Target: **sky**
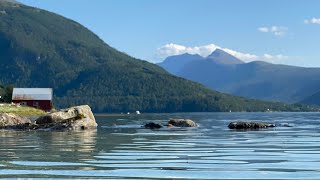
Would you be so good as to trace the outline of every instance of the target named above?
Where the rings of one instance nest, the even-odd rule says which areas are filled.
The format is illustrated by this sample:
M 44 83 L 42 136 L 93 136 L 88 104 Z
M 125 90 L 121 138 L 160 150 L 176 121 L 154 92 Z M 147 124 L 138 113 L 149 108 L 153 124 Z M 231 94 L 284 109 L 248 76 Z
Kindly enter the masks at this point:
M 279 64 L 284 64 L 307 67 L 320 67 L 320 0 L 314 0 L 235 0 L 63 0 L 18 0 L 24 4 L 47 10 L 77 21 L 95 33 L 109 45 L 134 57 L 155 63 L 163 60 L 168 56 L 186 53 L 199 54 L 205 57 L 217 48 L 221 49 L 247 62 L 258 60 Z

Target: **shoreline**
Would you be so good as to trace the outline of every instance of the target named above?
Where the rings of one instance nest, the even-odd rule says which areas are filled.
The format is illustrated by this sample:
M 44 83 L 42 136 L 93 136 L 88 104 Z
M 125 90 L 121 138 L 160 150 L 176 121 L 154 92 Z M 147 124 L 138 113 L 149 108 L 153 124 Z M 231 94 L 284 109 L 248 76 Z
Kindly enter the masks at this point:
M 149 115 L 155 115 L 172 114 L 187 114 L 191 113 L 196 114 L 203 114 L 220 113 L 228 113 L 233 114 L 250 113 L 320 113 L 319 111 L 303 111 L 305 112 L 299 111 L 274 111 L 272 112 L 179 112 L 161 113 L 150 113 L 132 114 L 128 114 L 110 113 L 94 113 L 94 116 L 101 117 L 111 117 L 128 116 L 132 116 Z
M 138 115 L 136 114 L 125 114 L 113 113 L 115 114 L 111 113 L 110 114 L 108 113 L 94 113 L 94 116 L 103 117 L 110 117 L 115 116 L 113 117 L 122 116 L 127 116 Z

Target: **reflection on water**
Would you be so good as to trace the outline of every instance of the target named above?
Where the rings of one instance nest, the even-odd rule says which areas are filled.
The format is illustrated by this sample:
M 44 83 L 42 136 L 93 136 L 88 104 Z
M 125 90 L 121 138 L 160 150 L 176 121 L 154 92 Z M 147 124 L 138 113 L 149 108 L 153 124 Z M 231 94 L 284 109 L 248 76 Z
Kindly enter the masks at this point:
M 9 159 L 13 159 L 19 161 L 33 161 L 31 160 L 44 161 L 59 159 L 68 162 L 78 161 L 80 157 L 83 159 L 91 159 L 91 154 L 95 149 L 97 134 L 97 130 L 79 131 L 52 132 L 38 131 L 28 131 L 26 132 L 22 131 L 18 131 L 2 130 L 0 133 L 0 161 L 6 161 Z
M 5 178 L 99 178 L 103 179 L 132 178 L 202 179 L 319 179 L 320 175 L 320 126 L 318 122 L 319 114 L 315 113 L 191 113 L 189 114 L 158 114 L 135 116 L 114 117 L 98 116 L 97 121 L 100 126 L 98 130 L 54 132 L 38 131 L 0 131 L 0 177 Z M 256 131 L 234 131 L 227 128 L 228 123 L 234 120 L 245 120 L 268 121 L 274 123 L 287 123 L 294 124 L 294 127 L 279 127 L 271 129 Z M 162 123 L 171 117 L 184 118 L 191 118 L 200 124 L 199 128 L 172 128 L 156 130 L 144 129 L 140 126 L 151 121 Z

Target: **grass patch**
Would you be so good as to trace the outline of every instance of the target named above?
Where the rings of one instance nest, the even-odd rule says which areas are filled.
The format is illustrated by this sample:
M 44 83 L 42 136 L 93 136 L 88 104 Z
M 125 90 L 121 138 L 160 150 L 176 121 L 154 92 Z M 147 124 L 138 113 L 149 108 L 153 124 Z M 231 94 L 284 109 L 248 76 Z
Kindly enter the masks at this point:
M 25 115 L 41 115 L 46 113 L 45 111 L 31 107 L 25 106 L 18 106 L 7 104 L 1 104 L 0 107 L 0 113 L 11 113 Z

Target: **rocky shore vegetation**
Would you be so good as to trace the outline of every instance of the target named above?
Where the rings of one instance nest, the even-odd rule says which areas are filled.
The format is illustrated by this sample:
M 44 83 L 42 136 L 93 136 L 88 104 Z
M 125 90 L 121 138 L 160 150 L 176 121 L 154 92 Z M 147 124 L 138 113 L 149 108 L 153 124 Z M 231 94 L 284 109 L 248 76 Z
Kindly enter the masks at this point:
M 44 115 L 46 112 L 42 110 L 31 107 L 25 106 L 21 106 L 17 104 L 0 104 L 0 113 L 10 113 L 22 115 Z

